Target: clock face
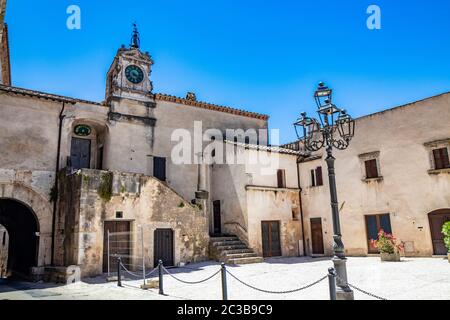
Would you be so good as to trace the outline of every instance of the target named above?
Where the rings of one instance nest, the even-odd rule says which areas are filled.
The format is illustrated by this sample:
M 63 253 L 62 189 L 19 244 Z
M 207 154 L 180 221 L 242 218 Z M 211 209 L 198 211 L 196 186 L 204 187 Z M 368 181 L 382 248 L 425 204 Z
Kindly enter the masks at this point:
M 142 70 L 142 69 L 137 66 L 133 65 L 129 65 L 127 68 L 126 66 L 125 73 L 127 80 L 135 84 L 138 84 L 142 82 L 144 78 L 144 74 Z

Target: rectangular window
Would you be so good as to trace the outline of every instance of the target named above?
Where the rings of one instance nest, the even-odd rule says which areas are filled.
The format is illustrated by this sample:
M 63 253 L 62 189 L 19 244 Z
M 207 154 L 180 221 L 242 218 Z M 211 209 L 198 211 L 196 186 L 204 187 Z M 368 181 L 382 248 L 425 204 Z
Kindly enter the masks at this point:
M 166 180 L 166 158 L 158 157 L 154 157 L 153 174 L 153 176 L 161 181 L 165 182 Z
M 322 168 L 323 167 L 318 167 L 316 170 L 316 185 L 319 186 L 323 186 Z
M 322 167 L 318 167 L 314 170 L 311 170 L 311 186 L 314 187 L 319 186 L 323 186 L 323 180 Z
M 435 165 L 435 169 L 438 170 L 443 169 L 450 168 L 450 163 L 449 159 L 448 150 L 447 148 L 440 148 L 442 149 L 437 149 L 433 150 L 434 161 Z
M 392 234 L 392 231 L 390 219 L 390 214 L 384 214 L 382 215 L 369 215 L 365 217 L 366 223 L 367 238 L 368 242 L 369 253 L 379 253 L 378 249 L 372 246 L 371 240 L 377 240 L 379 231 L 382 229 L 387 233 Z
M 366 179 L 370 179 L 379 178 L 378 168 L 376 159 L 371 159 L 373 160 L 369 160 L 365 161 L 366 177 Z
M 277 176 L 278 188 L 286 188 L 286 181 L 285 170 L 281 169 L 280 168 L 277 172 Z

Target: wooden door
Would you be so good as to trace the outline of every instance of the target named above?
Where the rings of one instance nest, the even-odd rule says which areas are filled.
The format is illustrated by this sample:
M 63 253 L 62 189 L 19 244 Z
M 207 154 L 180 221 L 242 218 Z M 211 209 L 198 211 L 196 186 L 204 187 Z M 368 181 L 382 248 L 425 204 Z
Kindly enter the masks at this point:
M 433 213 L 429 214 L 430 228 L 434 254 L 437 255 L 446 255 L 448 251 L 444 243 L 442 231 L 442 228 L 445 222 L 450 221 L 450 209 L 445 210 L 440 210 Z
M 312 250 L 312 254 L 316 255 L 323 255 L 324 253 L 323 231 L 322 226 L 322 219 L 320 218 L 314 218 L 310 220 L 311 224 L 311 228 Z
M 117 260 L 120 255 L 123 264 L 129 269 L 130 258 L 132 250 L 131 235 L 130 228 L 132 224 L 128 221 L 104 221 L 104 235 L 103 258 L 103 271 L 106 272 L 108 271 L 108 247 L 109 249 L 109 262 L 110 272 L 117 272 Z M 110 235 L 109 238 L 109 245 L 108 242 L 108 230 Z
M 378 240 L 378 234 L 381 229 L 387 233 L 392 234 L 392 229 L 390 219 L 390 214 L 384 214 L 382 215 L 369 215 L 365 217 L 366 223 L 366 227 L 368 246 L 368 250 L 369 254 L 375 254 L 380 253 L 378 249 L 371 244 L 372 240 Z
M 282 255 L 281 251 L 280 230 L 280 225 L 278 221 L 266 221 L 262 223 L 262 234 L 263 256 L 266 257 L 278 257 Z
M 213 213 L 214 217 L 213 222 L 214 234 L 216 235 L 220 235 L 221 233 L 221 202 L 219 201 L 214 201 L 213 204 Z
M 160 180 L 161 181 L 166 181 L 166 158 L 156 157 L 154 157 L 153 170 L 154 168 L 154 177 Z
M 74 169 L 79 169 L 90 168 L 91 141 L 87 139 L 72 138 L 71 149 L 71 167 Z
M 162 260 L 164 266 L 174 266 L 174 252 L 173 233 L 173 229 L 156 229 L 154 232 L 154 266 L 157 267 L 159 260 Z

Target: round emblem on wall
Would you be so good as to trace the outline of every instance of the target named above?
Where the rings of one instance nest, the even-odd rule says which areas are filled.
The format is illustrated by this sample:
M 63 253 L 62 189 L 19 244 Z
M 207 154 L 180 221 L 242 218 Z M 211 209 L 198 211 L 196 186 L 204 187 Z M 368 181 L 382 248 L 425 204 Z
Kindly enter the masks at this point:
M 135 65 L 130 65 L 126 67 L 125 71 L 125 75 L 128 80 L 129 81 L 135 84 L 138 84 L 142 82 L 144 78 L 144 73 L 142 70 L 142 69 Z
M 74 133 L 78 136 L 89 136 L 91 133 L 91 128 L 89 126 L 85 125 L 77 125 L 74 129 Z

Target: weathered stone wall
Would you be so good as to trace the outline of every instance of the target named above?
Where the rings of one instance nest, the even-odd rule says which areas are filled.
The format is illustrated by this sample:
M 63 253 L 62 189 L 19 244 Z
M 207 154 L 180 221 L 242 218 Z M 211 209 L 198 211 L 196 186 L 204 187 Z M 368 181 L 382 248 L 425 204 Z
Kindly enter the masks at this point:
M 87 170 L 82 170 L 78 173 L 65 179 L 66 184 L 74 184 L 73 188 L 81 190 L 79 200 L 79 209 L 76 208 L 77 201 L 71 198 L 70 194 L 66 193 L 61 207 L 66 211 L 74 212 L 79 218 L 72 218 L 75 224 L 72 234 L 73 240 L 64 242 L 68 245 L 65 250 L 73 253 L 75 260 L 67 260 L 66 263 L 73 263 L 81 266 L 83 276 L 97 275 L 102 273 L 103 253 L 104 221 L 116 221 L 116 211 L 124 212 L 122 220 L 131 222 L 131 232 L 136 234 L 140 226 L 144 226 L 144 248 L 147 259 L 147 267 L 153 267 L 153 238 L 154 230 L 158 228 L 171 228 L 174 232 L 174 256 L 175 264 L 202 261 L 207 259 L 209 238 L 206 217 L 203 212 L 189 203 L 165 185 L 154 178 L 137 174 L 113 173 L 111 200 L 107 201 L 100 197 L 98 191 L 102 183 L 102 177 L 111 174 L 105 171 Z M 65 230 L 65 237 L 71 236 L 69 231 Z M 72 225 L 72 222 L 65 224 L 66 228 Z M 68 208 L 71 201 L 73 208 Z M 138 250 L 137 246 L 133 250 Z
M 262 245 L 261 222 L 266 221 L 279 221 L 282 252 L 283 256 L 299 256 L 299 242 L 301 238 L 301 223 L 298 221 L 300 217 L 299 196 L 296 162 L 298 156 L 294 155 L 240 148 L 244 155 L 245 164 L 225 165 L 214 165 L 212 169 L 211 188 L 211 200 L 221 200 L 222 222 L 222 230 L 226 233 L 237 235 L 261 256 L 262 254 Z M 278 188 L 277 169 L 285 169 L 286 183 L 286 188 Z M 259 158 L 257 163 L 251 162 Z
M 399 240 L 409 242 L 413 249 L 406 254 L 413 256 L 431 256 L 433 251 L 428 213 L 438 209 L 450 208 L 450 175 L 444 170 L 439 173 L 429 171 L 432 167 L 430 159 L 432 152 L 424 145 L 432 141 L 450 139 L 450 94 L 445 94 L 404 106 L 357 119 L 355 137 L 346 151 L 335 151 L 338 196 L 340 207 L 343 205 L 340 216 L 344 244 L 349 255 L 364 256 L 368 254 L 368 248 L 365 215 L 390 214 L 391 224 L 394 234 Z M 332 255 L 332 238 L 333 234 L 327 174 L 325 160 L 326 154 L 319 152 L 321 159 L 300 164 L 302 193 L 308 248 L 311 254 L 310 218 L 322 218 L 325 249 L 327 255 Z M 369 181 L 364 180 L 364 163 L 360 160 L 360 155 L 379 151 L 379 161 L 382 179 Z M 324 187 L 311 187 L 310 171 L 319 166 L 323 167 Z
M 248 188 L 247 191 L 249 222 L 248 230 L 250 247 L 254 249 L 259 255 L 263 256 L 262 239 L 262 228 L 261 223 L 264 221 L 278 221 L 280 228 L 281 251 L 283 256 L 299 256 L 302 250 L 301 239 L 301 224 L 299 220 L 293 218 L 293 212 L 299 208 L 298 193 L 299 192 L 279 189 L 259 188 Z

